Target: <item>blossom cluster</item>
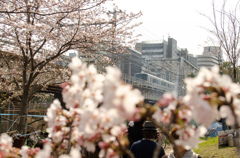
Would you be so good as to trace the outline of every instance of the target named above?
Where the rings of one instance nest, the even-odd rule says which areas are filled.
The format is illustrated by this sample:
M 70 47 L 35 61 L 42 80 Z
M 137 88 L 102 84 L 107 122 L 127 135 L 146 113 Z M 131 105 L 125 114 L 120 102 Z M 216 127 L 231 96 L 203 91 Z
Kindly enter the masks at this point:
M 239 115 L 240 109 L 239 103 L 240 103 L 239 97 L 240 91 L 240 86 L 236 83 L 232 82 L 231 78 L 226 75 L 219 75 L 219 66 L 213 66 L 210 72 L 207 68 L 202 67 L 197 77 L 192 79 L 186 79 L 187 87 L 187 93 L 184 98 L 184 102 L 189 105 L 194 106 L 193 115 L 193 119 L 207 126 L 209 126 L 214 120 L 218 120 L 220 118 L 226 118 L 226 122 L 229 126 L 234 125 L 240 121 Z M 234 116 L 237 116 L 237 120 L 234 119 Z M 208 118 L 205 117 L 207 114 Z M 221 109 L 218 111 L 219 107 Z
M 21 156 L 23 158 L 31 158 L 35 157 L 40 150 L 40 148 L 30 148 L 26 146 L 22 146 L 22 148 L 21 149 L 15 148 L 13 146 L 13 139 L 8 134 L 4 133 L 0 135 L 0 157 L 19 157 Z
M 62 109 L 60 102 L 56 99 L 48 110 L 46 120 L 49 128 L 47 130 L 54 143 L 60 144 L 63 148 L 68 146 L 69 141 L 74 145 L 78 145 L 86 149 L 86 150 L 94 153 L 97 141 L 101 150 L 100 155 L 110 157 L 118 154 L 120 147 L 123 148 L 128 144 L 122 135 L 126 128 L 124 121 L 129 120 L 135 120 L 139 118 L 137 104 L 143 101 L 143 97 L 138 89 L 133 89 L 131 85 L 124 84 L 121 78 L 121 73 L 119 69 L 112 67 L 106 67 L 106 75 L 99 74 L 94 66 L 90 65 L 89 67 L 79 59 L 74 57 L 69 66 L 72 71 L 71 82 L 63 84 L 63 99 L 66 109 Z
M 240 93 L 240 88 L 238 84 L 232 82 L 229 76 L 219 74 L 219 69 L 216 65 L 210 70 L 204 67 L 201 68 L 198 74 L 195 78 L 185 78 L 186 88 L 186 95 L 181 98 L 177 98 L 175 94 L 169 93 L 165 93 L 162 98 L 156 104 L 159 108 L 154 112 L 152 116 L 157 122 L 161 122 L 166 125 L 171 126 L 175 126 L 180 129 L 176 132 L 179 136 L 179 140 L 176 140 L 176 144 L 181 145 L 187 149 L 189 149 L 197 146 L 199 137 L 206 133 L 206 127 L 209 127 L 213 122 L 222 118 L 226 118 L 226 122 L 228 126 L 234 125 L 238 126 L 239 122 L 239 107 L 240 109 L 238 96 Z M 194 120 L 196 125 L 200 125 L 197 127 L 190 124 Z
M 183 104 L 183 101 L 181 97 L 181 99 L 177 99 L 175 95 L 170 93 L 165 93 L 162 98 L 162 99 L 158 101 L 155 105 L 155 106 L 160 107 L 156 109 L 152 116 L 152 118 L 156 120 L 157 122 L 162 123 L 169 128 L 174 127 L 178 128 L 176 134 L 179 135 L 179 139 L 174 141 L 176 144 L 182 146 L 188 150 L 198 145 L 198 141 L 199 137 L 206 133 L 206 128 L 203 126 L 199 126 L 198 128 L 192 125 L 191 122 L 193 118 L 192 112 L 193 108 L 187 104 Z
M 0 137 L 0 150 L 6 153 L 9 153 L 11 151 L 12 147 L 12 138 L 10 137 L 6 134 L 2 134 Z

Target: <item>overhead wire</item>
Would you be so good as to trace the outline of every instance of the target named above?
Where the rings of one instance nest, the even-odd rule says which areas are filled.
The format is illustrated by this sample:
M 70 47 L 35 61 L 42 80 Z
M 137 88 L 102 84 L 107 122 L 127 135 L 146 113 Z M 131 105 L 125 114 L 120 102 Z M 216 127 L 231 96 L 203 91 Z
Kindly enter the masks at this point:
M 145 30 L 150 34 L 156 38 L 158 39 L 162 39 L 154 33 L 149 30 L 143 26 L 142 25 L 138 26 L 142 28 Z

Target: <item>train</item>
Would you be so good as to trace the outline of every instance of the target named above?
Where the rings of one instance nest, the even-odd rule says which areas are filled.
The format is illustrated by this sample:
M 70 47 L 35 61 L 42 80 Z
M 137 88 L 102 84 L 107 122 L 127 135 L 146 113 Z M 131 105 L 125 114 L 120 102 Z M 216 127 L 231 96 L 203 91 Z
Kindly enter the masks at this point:
M 148 88 L 161 89 L 167 91 L 173 91 L 175 86 L 175 84 L 174 83 L 158 77 L 147 73 L 136 73 L 134 76 L 136 80 L 135 84 L 141 84 L 141 80 L 143 81 L 142 86 L 144 86 Z M 139 81 L 136 79 L 141 79 Z

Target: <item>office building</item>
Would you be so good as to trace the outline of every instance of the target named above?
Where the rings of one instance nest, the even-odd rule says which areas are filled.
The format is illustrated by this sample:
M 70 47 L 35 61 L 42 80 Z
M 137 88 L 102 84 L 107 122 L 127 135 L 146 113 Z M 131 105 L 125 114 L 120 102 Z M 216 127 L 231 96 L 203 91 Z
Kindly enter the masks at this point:
M 202 66 L 206 67 L 210 69 L 212 66 L 217 65 L 221 65 L 223 61 L 223 55 L 221 50 L 220 47 L 212 46 L 206 46 L 208 47 L 204 47 L 204 51 L 203 51 L 202 55 L 198 55 L 197 58 L 198 68 L 202 67 Z
M 142 52 L 143 62 L 142 72 L 149 73 L 153 75 L 157 76 L 172 82 L 172 81 L 176 80 L 176 75 L 179 67 L 180 66 L 176 64 L 180 61 L 181 56 L 185 59 L 184 62 L 187 62 L 195 68 L 197 68 L 197 58 L 190 54 L 189 54 L 187 49 L 183 49 L 178 47 L 177 45 L 177 41 L 174 39 L 169 37 L 167 41 L 163 40 L 155 41 L 144 41 L 135 45 L 135 49 L 139 51 L 140 52 Z
M 168 42 L 164 40 L 146 41 L 140 42 L 142 43 L 137 43 L 135 47 L 136 50 L 142 53 L 142 57 L 145 59 L 154 58 L 174 58 L 178 56 L 177 53 L 177 42 L 176 40 L 172 38 L 168 38 Z

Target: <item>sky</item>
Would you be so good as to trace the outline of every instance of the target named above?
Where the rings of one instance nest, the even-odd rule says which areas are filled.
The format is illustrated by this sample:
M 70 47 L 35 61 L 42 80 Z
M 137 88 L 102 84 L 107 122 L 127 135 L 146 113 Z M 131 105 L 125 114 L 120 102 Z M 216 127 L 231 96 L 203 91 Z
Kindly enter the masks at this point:
M 135 13 L 140 11 L 144 14 L 137 21 L 143 22 L 143 24 L 134 30 L 143 36 L 139 38 L 139 42 L 147 40 L 167 40 L 169 36 L 177 40 L 177 44 L 179 48 L 187 48 L 190 54 L 197 55 L 202 54 L 204 46 L 210 46 L 214 45 L 211 39 L 213 37 L 205 28 L 210 29 L 212 26 L 207 18 L 199 13 L 202 13 L 212 17 L 212 0 L 113 0 L 121 10 L 125 10 L 128 12 L 133 12 Z M 223 0 L 217 0 L 215 5 L 221 6 Z M 228 0 L 233 1 L 235 0 Z

